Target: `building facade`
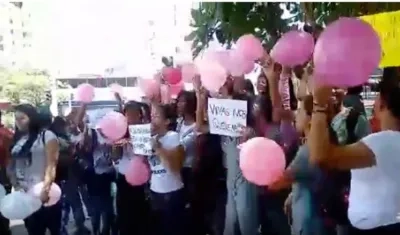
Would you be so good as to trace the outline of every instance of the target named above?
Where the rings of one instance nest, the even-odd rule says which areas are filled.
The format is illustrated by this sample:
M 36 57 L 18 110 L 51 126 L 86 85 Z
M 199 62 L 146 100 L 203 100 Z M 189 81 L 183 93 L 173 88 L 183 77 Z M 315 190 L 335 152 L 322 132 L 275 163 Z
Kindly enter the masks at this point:
M 29 55 L 32 50 L 32 41 L 31 18 L 31 14 L 28 7 L 24 7 L 23 2 L 5 2 L 1 1 L 0 4 L 0 66 L 11 68 L 30 68 Z

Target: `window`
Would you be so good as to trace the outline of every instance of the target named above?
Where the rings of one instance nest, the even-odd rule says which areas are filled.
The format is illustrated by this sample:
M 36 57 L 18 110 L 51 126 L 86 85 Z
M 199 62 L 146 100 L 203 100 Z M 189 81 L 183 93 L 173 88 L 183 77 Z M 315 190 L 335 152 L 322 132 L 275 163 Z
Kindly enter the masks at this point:
M 0 51 L 4 51 L 4 45 L 2 44 L 0 44 Z
M 22 34 L 24 39 L 28 34 L 27 32 L 23 32 Z
M 14 30 L 12 28 L 10 31 L 11 34 L 14 34 Z
M 9 19 L 9 23 L 12 24 L 13 24 L 13 20 L 11 19 Z
M 127 86 L 130 87 L 134 87 L 138 86 L 138 81 L 137 77 L 127 77 Z
M 12 41 L 12 45 L 15 45 L 15 41 Z
M 106 78 L 107 82 L 107 86 L 108 86 L 112 84 L 116 83 L 120 85 L 125 87 L 126 85 L 126 78 L 124 77 L 122 78 Z
M 0 36 L 0 42 L 4 41 L 3 40 L 3 36 L 1 34 Z
M 69 85 L 73 88 L 75 88 L 79 85 L 83 83 L 86 83 L 87 81 L 87 79 L 75 79 L 71 78 L 73 79 L 57 79 L 60 81 Z

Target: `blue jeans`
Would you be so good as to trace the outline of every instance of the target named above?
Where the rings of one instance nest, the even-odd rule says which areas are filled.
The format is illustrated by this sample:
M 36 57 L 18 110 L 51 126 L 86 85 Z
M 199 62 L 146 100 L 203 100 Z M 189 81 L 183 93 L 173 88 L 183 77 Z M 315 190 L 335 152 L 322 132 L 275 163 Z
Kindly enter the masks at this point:
M 185 198 L 184 189 L 179 189 L 179 190 L 167 193 L 158 193 L 151 191 L 151 205 L 153 213 L 155 217 L 153 221 L 158 221 L 157 225 L 151 227 L 158 229 L 154 234 L 161 235 L 186 235 L 184 230 L 185 224 Z
M 257 194 L 257 187 L 254 185 L 248 182 L 243 178 L 239 178 L 233 185 L 228 185 L 227 200 L 225 218 L 225 224 L 224 235 L 259 235 L 258 205 Z
M 236 146 L 240 143 L 238 138 L 226 137 L 222 139 L 221 146 L 226 156 L 227 172 L 227 200 L 225 218 L 225 222 L 224 235 L 259 235 L 258 204 L 258 198 L 257 187 L 249 182 L 243 177 L 239 164 L 239 150 Z

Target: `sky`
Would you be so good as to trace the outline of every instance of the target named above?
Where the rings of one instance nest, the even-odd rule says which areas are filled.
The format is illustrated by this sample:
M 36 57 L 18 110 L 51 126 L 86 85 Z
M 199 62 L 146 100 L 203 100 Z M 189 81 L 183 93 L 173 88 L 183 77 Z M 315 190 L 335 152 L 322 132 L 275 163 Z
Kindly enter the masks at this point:
M 147 46 L 149 31 L 148 21 L 153 19 L 158 41 L 154 42 L 154 50 L 163 55 L 172 55 L 177 44 L 183 47 L 183 58 L 191 57 L 189 44 L 183 42 L 183 37 L 190 32 L 190 9 L 192 5 L 192 1 L 180 2 L 177 11 L 178 26 L 175 32 L 171 27 L 173 20 L 173 3 L 166 1 L 156 1 L 157 7 L 154 6 L 155 2 L 145 1 L 123 0 L 110 1 L 102 0 L 85 0 L 77 1 L 55 0 L 37 0 L 33 1 L 26 1 L 26 6 L 32 11 L 33 51 L 33 60 L 36 66 L 46 68 L 54 74 L 102 74 L 106 68 L 113 67 L 131 75 L 150 76 L 154 73 L 155 68 L 160 67 L 162 63 L 154 64 L 150 57 L 150 52 Z M 287 17 L 289 13 L 285 11 L 283 17 Z
M 53 73 L 59 70 L 63 73 L 75 73 L 79 74 L 92 73 L 102 74 L 105 68 L 113 67 L 139 74 L 145 74 L 154 67 L 147 44 L 149 32 L 148 21 L 154 20 L 158 38 L 162 40 L 158 42 L 156 50 L 166 54 L 172 53 L 176 40 L 170 35 L 176 35 L 168 25 L 172 20 L 173 5 L 169 2 L 157 2 L 157 8 L 153 8 L 155 3 L 151 2 L 122 0 L 118 1 L 98 1 L 94 0 L 76 1 L 43 1 L 28 6 L 32 11 L 32 26 L 34 42 L 34 55 L 38 66 L 50 68 Z M 178 19 L 189 19 L 190 2 L 179 8 Z

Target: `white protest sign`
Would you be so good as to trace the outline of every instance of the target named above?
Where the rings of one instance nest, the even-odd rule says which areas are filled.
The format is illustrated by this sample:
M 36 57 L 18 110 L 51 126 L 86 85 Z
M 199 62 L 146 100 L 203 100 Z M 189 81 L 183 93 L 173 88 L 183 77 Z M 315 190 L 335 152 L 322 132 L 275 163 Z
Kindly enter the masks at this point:
M 140 124 L 138 125 L 131 125 L 129 126 L 129 130 L 132 146 L 133 144 L 133 150 L 135 154 L 140 155 L 150 156 L 152 155 L 151 136 L 151 124 Z
M 227 99 L 208 98 L 208 120 L 210 128 L 210 132 L 213 134 L 223 135 L 226 136 L 237 137 L 241 135 L 242 128 L 246 127 L 247 107 L 247 101 Z
M 88 110 L 86 112 L 90 126 L 94 128 L 98 122 L 102 118 L 108 113 L 114 111 L 115 108 L 113 107 L 109 107 L 105 108 L 101 108 Z

